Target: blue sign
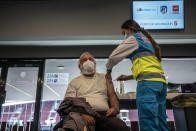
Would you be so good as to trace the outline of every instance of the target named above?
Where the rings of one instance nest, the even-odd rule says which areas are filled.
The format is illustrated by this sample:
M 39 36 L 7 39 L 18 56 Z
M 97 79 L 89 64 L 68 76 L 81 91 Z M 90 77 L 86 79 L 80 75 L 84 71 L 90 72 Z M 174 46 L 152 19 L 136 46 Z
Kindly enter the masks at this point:
M 167 13 L 167 6 L 161 6 L 160 9 L 161 13 L 163 14 Z

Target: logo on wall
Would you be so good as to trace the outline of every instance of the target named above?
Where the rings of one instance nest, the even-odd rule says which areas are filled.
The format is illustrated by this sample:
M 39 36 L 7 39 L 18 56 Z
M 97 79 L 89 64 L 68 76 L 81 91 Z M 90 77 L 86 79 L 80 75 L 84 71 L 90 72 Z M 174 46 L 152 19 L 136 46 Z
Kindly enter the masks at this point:
M 162 14 L 166 14 L 167 12 L 167 6 L 162 6 L 161 5 L 160 10 Z
M 179 5 L 173 5 L 172 8 L 173 14 L 179 14 Z

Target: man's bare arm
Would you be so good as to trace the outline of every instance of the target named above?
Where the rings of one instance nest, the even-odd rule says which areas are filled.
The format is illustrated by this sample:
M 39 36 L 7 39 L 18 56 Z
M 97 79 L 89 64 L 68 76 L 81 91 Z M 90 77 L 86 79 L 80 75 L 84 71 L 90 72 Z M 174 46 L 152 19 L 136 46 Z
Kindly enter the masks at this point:
M 115 115 L 119 113 L 119 103 L 118 98 L 114 90 L 114 87 L 111 76 L 112 75 L 106 74 L 105 78 L 106 77 L 107 92 L 110 99 L 111 109 L 108 110 L 108 116 L 111 115 Z

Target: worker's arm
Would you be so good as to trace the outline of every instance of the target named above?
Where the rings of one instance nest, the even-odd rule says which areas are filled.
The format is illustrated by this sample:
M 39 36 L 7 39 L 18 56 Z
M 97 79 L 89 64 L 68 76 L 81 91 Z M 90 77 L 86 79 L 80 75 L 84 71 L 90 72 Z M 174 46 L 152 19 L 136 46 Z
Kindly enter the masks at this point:
M 120 76 L 115 80 L 120 81 L 125 81 L 134 79 L 133 76 L 134 75 L 122 75 Z
M 118 98 L 114 90 L 114 87 L 111 76 L 112 75 L 106 74 L 105 79 L 106 77 L 107 92 L 108 96 L 110 99 L 111 108 L 107 111 L 106 116 L 115 115 L 119 113 L 119 103 Z
M 107 71 L 109 73 L 110 73 L 113 67 L 114 66 L 120 62 L 122 60 L 127 57 L 132 53 L 139 48 L 139 46 L 138 42 L 134 36 L 131 36 L 129 37 L 114 50 L 109 57 L 106 65 Z

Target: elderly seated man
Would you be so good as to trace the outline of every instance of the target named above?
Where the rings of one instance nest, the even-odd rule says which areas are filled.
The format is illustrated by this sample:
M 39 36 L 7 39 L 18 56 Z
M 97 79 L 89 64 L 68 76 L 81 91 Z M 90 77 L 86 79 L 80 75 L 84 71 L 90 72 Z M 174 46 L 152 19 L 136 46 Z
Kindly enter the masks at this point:
M 94 118 L 90 115 L 82 114 L 82 116 L 88 125 L 94 125 L 96 131 L 129 131 L 129 129 L 124 122 L 120 119 L 115 116 L 119 113 L 119 104 L 118 99 L 115 93 L 113 85 L 111 76 L 108 76 L 104 74 L 96 73 L 96 63 L 94 58 L 90 53 L 86 52 L 81 55 L 79 62 L 79 68 L 81 72 L 81 75 L 73 79 L 69 84 L 68 88 L 66 92 L 65 97 L 82 97 L 86 99 L 86 100 L 95 111 L 100 114 L 101 118 Z M 108 100 L 110 100 L 110 104 L 111 106 L 108 105 Z

